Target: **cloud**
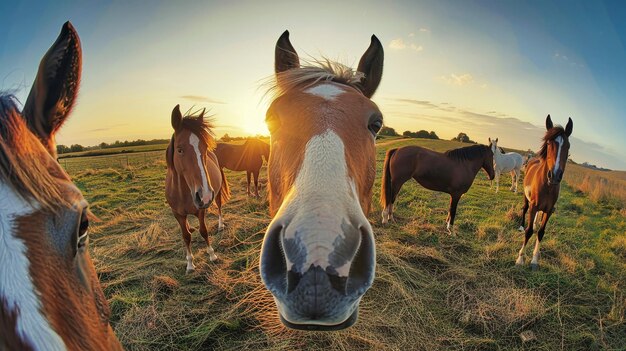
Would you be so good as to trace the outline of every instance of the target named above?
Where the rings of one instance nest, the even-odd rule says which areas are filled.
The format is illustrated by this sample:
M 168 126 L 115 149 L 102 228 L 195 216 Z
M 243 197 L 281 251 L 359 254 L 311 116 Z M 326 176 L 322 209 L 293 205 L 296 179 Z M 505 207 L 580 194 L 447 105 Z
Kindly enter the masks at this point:
M 198 95 L 185 95 L 179 97 L 185 99 L 190 100 L 196 102 L 200 102 L 216 104 L 226 104 L 225 102 L 207 97 Z
M 112 130 L 117 128 L 129 125 L 128 123 L 122 123 L 120 124 L 109 125 L 106 127 L 98 128 L 87 130 L 85 131 L 88 133 L 96 132 L 100 132 Z
M 402 38 L 398 38 L 392 40 L 389 45 L 389 48 L 393 50 L 399 50 L 410 49 L 416 52 L 419 52 L 423 50 L 423 46 L 411 42 L 407 42 Z M 410 33 L 408 37 L 411 37 Z
M 395 50 L 402 50 L 406 48 L 407 46 L 402 38 L 398 38 L 392 40 L 389 45 L 389 48 Z
M 429 34 L 431 33 L 430 29 L 424 28 L 420 28 L 419 31 L 420 33 L 424 33 Z
M 461 86 L 469 84 L 475 81 L 472 75 L 468 73 L 463 73 L 465 74 L 458 74 L 460 75 L 453 74 L 445 75 L 440 77 L 441 80 L 449 84 Z
M 415 35 L 415 33 L 409 33 L 408 36 L 410 38 L 414 37 Z

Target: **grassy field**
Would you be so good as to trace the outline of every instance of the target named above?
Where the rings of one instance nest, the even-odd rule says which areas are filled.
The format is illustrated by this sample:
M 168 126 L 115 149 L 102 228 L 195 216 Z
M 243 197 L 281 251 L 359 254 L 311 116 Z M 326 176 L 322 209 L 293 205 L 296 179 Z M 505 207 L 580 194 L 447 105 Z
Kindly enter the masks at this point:
M 271 295 L 261 285 L 258 270 L 259 249 L 269 218 L 266 198 L 254 199 L 245 197 L 245 174 L 227 172 L 234 198 L 224 207 L 226 230 L 218 234 L 216 215 L 208 214 L 209 229 L 219 260 L 211 264 L 197 230 L 192 237 L 197 271 L 186 276 L 184 251 L 179 229 L 164 199 L 165 162 L 162 152 L 126 166 L 123 162 L 112 162 L 105 168 L 95 166 L 101 158 L 78 158 L 69 160 L 68 169 L 101 221 L 93 226 L 90 250 L 113 313 L 111 323 L 127 350 L 189 350 L 206 349 L 235 350 L 255 349 L 272 350 L 494 350 L 506 349 L 533 350 L 565 350 L 626 349 L 626 215 L 616 206 L 590 200 L 585 194 L 564 184 L 555 215 L 551 218 L 543 241 L 540 271 L 531 272 L 528 266 L 516 267 L 514 261 L 523 236 L 517 229 L 523 195 L 502 191 L 496 196 L 482 170 L 469 192 L 461 200 L 456 219 L 457 232 L 452 237 L 443 231 L 449 196 L 424 190 L 413 181 L 404 185 L 395 208 L 398 222 L 382 227 L 378 202 L 382 162 L 386 148 L 415 143 L 441 151 L 462 145 L 455 142 L 417 139 L 411 140 L 380 140 L 378 150 L 378 176 L 374 191 L 375 205 L 370 216 L 377 242 L 377 275 L 373 286 L 363 298 L 358 324 L 345 331 L 321 333 L 286 330 L 278 321 Z M 511 178 L 503 176 L 501 189 L 506 189 Z M 264 197 L 266 176 L 261 179 Z

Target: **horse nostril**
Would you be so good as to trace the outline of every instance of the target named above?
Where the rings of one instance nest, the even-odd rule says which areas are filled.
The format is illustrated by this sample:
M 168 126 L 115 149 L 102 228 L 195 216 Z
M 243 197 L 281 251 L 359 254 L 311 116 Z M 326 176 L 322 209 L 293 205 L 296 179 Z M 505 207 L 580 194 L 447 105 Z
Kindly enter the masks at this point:
M 198 190 L 195 194 L 195 200 L 198 205 L 202 205 L 203 204 L 201 196 L 201 194 Z
M 376 258 L 373 239 L 373 234 L 368 224 L 367 228 L 361 227 L 361 244 L 352 262 L 346 286 L 346 293 L 349 295 L 357 294 L 359 295 L 364 293 L 370 287 L 373 282 L 375 271 L 375 262 Z
M 552 170 L 548 170 L 547 173 L 547 177 L 550 181 L 552 179 L 553 175 L 553 174 Z
M 273 292 L 283 293 L 288 290 L 287 281 L 288 281 L 286 260 L 282 246 L 281 239 L 281 234 L 283 230 L 283 226 L 279 224 L 275 225 L 270 225 L 266 234 L 262 247 L 260 261 L 261 278 L 268 289 Z M 299 277 L 292 277 L 294 281 L 299 281 Z

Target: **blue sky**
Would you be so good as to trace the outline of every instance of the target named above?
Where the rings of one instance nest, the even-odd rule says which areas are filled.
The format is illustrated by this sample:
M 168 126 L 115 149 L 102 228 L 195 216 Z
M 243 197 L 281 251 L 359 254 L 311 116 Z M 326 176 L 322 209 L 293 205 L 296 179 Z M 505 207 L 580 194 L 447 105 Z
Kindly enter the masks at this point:
M 354 66 L 368 45 L 370 34 L 376 34 L 385 46 L 385 70 L 382 83 L 374 99 L 385 115 L 385 123 L 399 131 L 426 129 L 448 139 L 462 131 L 483 144 L 488 137 L 499 137 L 503 146 L 537 150 L 546 114 L 550 113 L 556 123 L 565 123 L 570 116 L 574 122 L 571 158 L 617 169 L 626 169 L 626 117 L 626 5 L 620 2 L 474 1 L 434 1 L 282 2 L 260 1 L 214 2 L 121 1 L 117 2 L 19 1 L 0 5 L 0 90 L 13 90 L 23 101 L 34 78 L 39 59 L 56 37 L 63 22 L 70 19 L 80 34 L 84 53 L 83 82 L 77 109 L 57 140 L 61 143 L 90 145 L 105 141 L 144 138 L 166 138 L 170 134 L 169 113 L 177 102 L 185 109 L 193 105 L 211 108 L 218 121 L 217 134 L 241 135 L 267 132 L 263 122 L 266 106 L 260 81 L 272 74 L 274 43 L 283 30 L 290 29 L 292 42 L 302 57 L 325 55 Z

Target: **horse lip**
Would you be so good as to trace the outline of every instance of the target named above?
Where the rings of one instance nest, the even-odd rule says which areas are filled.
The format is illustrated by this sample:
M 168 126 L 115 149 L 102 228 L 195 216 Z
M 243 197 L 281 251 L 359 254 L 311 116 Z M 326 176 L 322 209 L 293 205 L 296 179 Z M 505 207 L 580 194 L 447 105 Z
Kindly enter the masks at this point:
M 358 318 L 358 308 L 356 308 L 354 312 L 344 321 L 338 324 L 330 325 L 310 323 L 299 324 L 290 322 L 284 318 L 282 314 L 279 311 L 279 318 L 282 323 L 289 328 L 297 330 L 314 331 L 336 331 L 345 329 L 350 327 L 355 324 Z

